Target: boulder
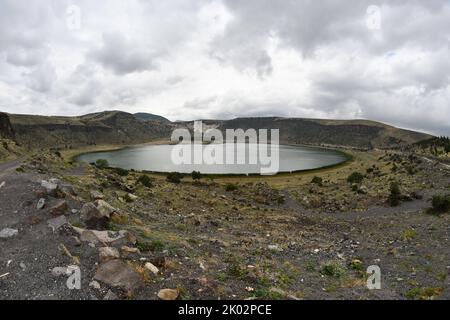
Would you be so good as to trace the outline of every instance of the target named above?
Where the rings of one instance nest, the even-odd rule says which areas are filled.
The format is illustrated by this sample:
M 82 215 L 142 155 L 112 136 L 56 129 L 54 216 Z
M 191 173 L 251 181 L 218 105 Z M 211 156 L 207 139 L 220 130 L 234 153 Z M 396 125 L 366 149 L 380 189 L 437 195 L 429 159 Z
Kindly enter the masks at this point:
M 64 215 L 69 208 L 67 202 L 64 200 L 60 200 L 57 204 L 50 208 L 50 213 L 53 215 Z
M 91 229 L 102 230 L 106 228 L 108 224 L 110 216 L 103 213 L 92 203 L 87 203 L 85 204 L 84 204 L 80 212 L 81 216 L 81 218 L 89 229 Z
M 103 248 L 99 248 L 99 257 L 101 262 L 104 262 L 115 259 L 119 259 L 120 257 L 120 255 L 119 250 L 113 247 L 101 247 Z
M 110 286 L 122 289 L 132 293 L 133 292 L 143 286 L 143 281 L 137 272 L 131 267 L 127 264 L 120 260 L 116 259 L 102 263 L 97 270 L 94 279 L 98 281 L 102 282 Z
M 5 239 L 13 237 L 19 234 L 17 229 L 6 228 L 0 231 L 0 238 L 1 238 Z
M 104 195 L 100 192 L 95 190 L 90 192 L 90 197 L 92 201 L 101 200 L 105 199 L 104 198 Z
M 74 230 L 79 233 L 81 242 L 88 242 L 96 244 L 101 243 L 111 246 L 123 246 L 129 244 L 136 244 L 136 238 L 127 231 L 122 230 L 117 232 L 109 231 L 103 231 L 89 230 L 73 227 Z
M 46 190 L 46 194 L 51 196 L 55 196 L 57 195 L 58 185 L 55 180 L 56 179 L 51 179 L 51 181 L 42 180 L 41 182 L 41 186 Z
M 103 200 L 96 200 L 94 203 L 99 212 L 104 216 L 108 218 L 110 218 L 113 213 L 117 212 L 117 209 L 116 209 Z
M 48 226 L 52 229 L 53 232 L 55 232 L 64 226 L 68 224 L 68 220 L 67 219 L 64 215 L 61 215 L 61 216 L 51 219 L 47 221 Z
M 59 187 L 59 188 L 64 194 L 69 195 L 75 196 L 77 195 L 74 189 L 71 185 L 65 184 L 64 184 Z

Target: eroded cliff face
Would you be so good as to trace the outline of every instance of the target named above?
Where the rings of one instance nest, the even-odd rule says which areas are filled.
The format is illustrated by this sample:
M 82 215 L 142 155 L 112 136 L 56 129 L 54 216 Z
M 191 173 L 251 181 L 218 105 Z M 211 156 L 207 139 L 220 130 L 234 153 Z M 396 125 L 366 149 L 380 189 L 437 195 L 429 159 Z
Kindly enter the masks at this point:
M 50 117 L 23 115 L 11 115 L 11 123 L 15 133 L 15 137 L 16 141 L 30 148 L 72 148 L 92 145 L 129 144 L 137 144 L 167 137 L 170 137 L 171 126 L 169 125 L 151 121 L 146 122 L 140 121 L 130 114 L 121 112 L 104 112 L 106 113 L 93 114 L 80 117 Z
M 14 139 L 15 134 L 9 118 L 8 114 L 0 112 L 0 136 L 1 138 Z

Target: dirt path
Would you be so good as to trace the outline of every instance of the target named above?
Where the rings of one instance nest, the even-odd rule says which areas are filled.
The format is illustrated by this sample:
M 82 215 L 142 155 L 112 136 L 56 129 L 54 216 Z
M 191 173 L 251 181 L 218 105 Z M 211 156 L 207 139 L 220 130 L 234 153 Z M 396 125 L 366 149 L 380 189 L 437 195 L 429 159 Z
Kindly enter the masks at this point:
M 48 221 L 55 217 L 50 214 L 49 209 L 58 199 L 48 199 L 46 207 L 42 210 L 37 210 L 36 206 L 38 200 L 32 192 L 39 188 L 41 180 L 49 177 L 31 173 L 18 173 L 12 170 L 21 163 L 17 160 L 1 165 L 0 182 L 3 186 L 0 190 L 0 230 L 7 228 L 19 231 L 17 235 L 7 238 L 0 238 L 0 299 L 86 299 L 90 297 L 95 298 L 94 292 L 88 285 L 94 269 L 97 252 L 88 246 L 74 246 L 70 230 L 54 233 L 48 225 Z M 56 267 L 66 267 L 74 263 L 69 257 L 63 254 L 60 245 L 65 245 L 72 254 L 80 257 L 82 276 L 82 290 L 69 290 L 66 284 L 67 278 L 52 275 L 51 270 Z M 70 203 L 71 208 L 76 208 L 77 203 Z
M 0 175 L 6 171 L 13 169 L 15 169 L 20 166 L 21 162 L 21 160 L 17 159 L 18 160 L 14 160 L 3 163 L 0 163 Z

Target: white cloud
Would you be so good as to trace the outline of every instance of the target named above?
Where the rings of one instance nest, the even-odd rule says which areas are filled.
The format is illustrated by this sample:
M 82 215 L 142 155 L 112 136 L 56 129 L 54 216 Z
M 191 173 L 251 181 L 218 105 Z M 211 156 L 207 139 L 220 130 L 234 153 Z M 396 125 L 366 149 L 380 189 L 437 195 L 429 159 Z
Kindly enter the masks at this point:
M 367 118 L 384 121 L 400 126 L 450 135 L 448 116 L 450 111 L 450 4 L 445 0 L 420 1 L 380 0 L 375 3 L 367 0 L 341 1 L 206 0 L 142 1 L 138 0 L 124 1 L 119 0 L 87 1 L 0 0 L 0 109 L 8 112 L 71 115 L 110 109 L 119 109 L 131 112 L 146 111 L 177 119 L 276 115 L 298 117 Z M 78 5 L 81 11 L 79 31 L 67 29 L 66 10 L 69 5 Z M 374 4 L 380 8 L 380 30 L 367 28 L 367 8 Z

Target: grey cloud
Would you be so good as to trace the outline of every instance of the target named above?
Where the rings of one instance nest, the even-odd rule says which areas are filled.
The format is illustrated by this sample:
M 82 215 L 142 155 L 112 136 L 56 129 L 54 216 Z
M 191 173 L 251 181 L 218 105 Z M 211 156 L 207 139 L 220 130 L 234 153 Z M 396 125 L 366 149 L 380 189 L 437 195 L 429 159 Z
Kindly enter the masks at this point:
M 155 58 L 155 54 L 149 50 L 141 47 L 139 43 L 132 43 L 127 41 L 125 37 L 119 34 L 103 34 L 103 43 L 101 48 L 93 51 L 90 54 L 92 58 L 106 68 L 110 69 L 119 75 L 137 72 L 148 71 L 156 69 L 153 59 Z

